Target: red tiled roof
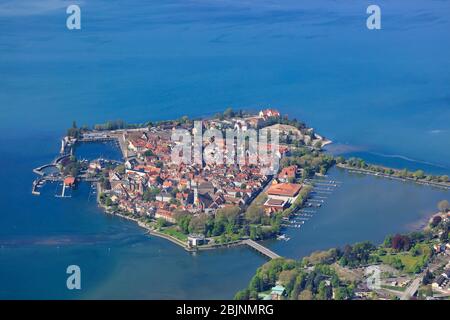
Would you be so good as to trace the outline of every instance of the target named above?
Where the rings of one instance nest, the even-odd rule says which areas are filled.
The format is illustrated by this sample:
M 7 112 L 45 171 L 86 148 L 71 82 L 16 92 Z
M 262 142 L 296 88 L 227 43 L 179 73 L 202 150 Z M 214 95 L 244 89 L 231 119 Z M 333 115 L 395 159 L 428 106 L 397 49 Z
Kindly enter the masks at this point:
M 281 184 L 276 184 L 271 186 L 268 190 L 268 194 L 271 195 L 285 196 L 292 197 L 296 196 L 300 190 L 302 186 L 300 184 L 286 183 L 279 183 Z
M 279 117 L 280 115 L 279 111 L 275 109 L 266 109 L 261 111 L 262 115 L 266 117 Z
M 158 209 L 156 213 L 159 215 L 163 217 L 172 218 L 173 218 L 174 215 L 173 212 L 166 210 L 162 209 Z
M 142 148 L 146 146 L 147 142 L 145 140 L 138 138 L 140 139 L 132 140 L 131 139 L 131 143 L 136 147 L 142 147 Z
M 71 176 L 69 176 L 64 179 L 64 184 L 67 185 L 73 185 L 75 182 L 75 178 Z
M 295 178 L 297 169 L 297 166 L 295 165 L 294 165 L 287 167 L 283 168 L 281 172 L 279 173 L 279 177 L 282 178 Z

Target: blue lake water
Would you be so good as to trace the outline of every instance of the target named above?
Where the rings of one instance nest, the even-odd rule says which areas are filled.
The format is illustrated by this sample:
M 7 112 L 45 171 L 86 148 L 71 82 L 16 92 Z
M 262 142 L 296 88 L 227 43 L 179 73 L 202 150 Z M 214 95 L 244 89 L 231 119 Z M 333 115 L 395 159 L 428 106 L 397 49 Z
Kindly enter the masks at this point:
M 78 159 L 85 159 L 90 161 L 101 158 L 119 161 L 123 161 L 123 157 L 119 149 L 118 143 L 114 141 L 108 141 L 100 143 L 94 142 L 87 142 L 80 144 L 76 146 L 74 151 Z
M 74 119 L 80 126 L 121 118 L 131 123 L 179 117 L 185 114 L 194 117 L 212 114 L 227 107 L 258 109 L 262 106 L 277 107 L 282 112 L 305 121 L 342 148 L 337 153 L 359 156 L 376 163 L 446 174 L 450 173 L 450 111 L 449 104 L 450 64 L 449 1 L 376 1 L 382 9 L 382 31 L 368 31 L 365 26 L 367 0 L 342 1 L 320 0 L 308 4 L 297 1 L 166 1 L 154 0 L 150 2 L 93 0 L 82 4 L 82 31 L 68 31 L 65 27 L 66 14 L 63 2 L 23 0 L 20 5 L 8 0 L 0 3 L 0 167 L 0 283 L 0 298 L 231 298 L 235 291 L 245 286 L 255 269 L 266 260 L 246 248 L 204 252 L 194 257 L 171 243 L 145 235 L 143 230 L 129 222 L 107 216 L 95 207 L 88 185 L 81 184 L 69 199 L 54 198 L 55 186 L 47 185 L 40 197 L 31 196 L 32 168 L 51 161 L 59 150 L 61 136 Z M 343 182 L 314 217 L 301 228 L 288 230 L 291 241 L 267 244 L 282 255 L 300 257 L 312 251 L 363 240 L 381 241 L 387 233 L 410 230 L 435 210 L 436 202 L 449 196 L 448 192 L 370 177 L 351 175 L 333 169 L 331 176 Z M 70 263 L 82 267 L 82 291 L 67 291 L 65 269 Z M 100 149 L 86 143 L 77 150 L 81 157 L 120 156 L 109 144 Z
M 424 186 L 412 183 L 405 183 L 383 178 L 347 172 L 341 169 L 333 168 L 329 173 L 327 180 L 338 181 L 337 187 L 331 188 L 330 194 L 319 194 L 317 200 L 322 200 L 322 196 L 326 198 L 320 208 L 304 209 L 317 211 L 299 228 L 287 228 L 285 233 L 291 239 L 287 242 L 281 241 L 268 241 L 268 245 L 281 255 L 296 257 L 302 257 L 314 251 L 330 248 L 332 243 L 336 246 L 342 246 L 367 239 L 375 243 L 381 243 L 387 235 L 419 229 L 427 223 L 431 213 L 437 211 L 436 204 L 443 199 L 447 199 L 450 195 L 449 191 Z

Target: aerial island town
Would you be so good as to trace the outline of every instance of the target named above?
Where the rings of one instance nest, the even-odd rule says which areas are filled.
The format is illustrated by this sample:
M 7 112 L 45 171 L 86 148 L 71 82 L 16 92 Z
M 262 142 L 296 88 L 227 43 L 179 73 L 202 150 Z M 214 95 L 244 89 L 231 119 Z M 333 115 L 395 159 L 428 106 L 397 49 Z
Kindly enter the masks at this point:
M 63 191 L 82 180 L 97 183 L 99 203 L 107 212 L 135 220 L 156 234 L 167 238 L 190 249 L 233 244 L 247 238 L 258 240 L 280 235 L 280 227 L 284 220 L 304 203 L 311 189 L 304 179 L 315 173 L 324 173 L 333 162 L 332 157 L 321 154 L 320 149 L 330 142 L 317 134 L 298 120 L 291 120 L 274 109 L 265 109 L 253 114 L 238 112 L 228 109 L 223 113 L 202 121 L 203 129 L 214 128 L 223 132 L 229 128 L 238 133 L 265 128 L 276 131 L 279 136 L 276 155 L 281 161 L 282 168 L 275 174 L 266 174 L 257 163 L 174 163 L 171 158 L 171 152 L 177 142 L 172 139 L 173 130 L 177 128 L 193 131 L 193 121 L 186 117 L 172 121 L 164 121 L 137 128 L 123 128 L 122 122 L 113 122 L 96 126 L 94 130 L 72 127 L 62 141 L 61 155 L 51 164 L 60 169 L 50 175 L 44 173 L 44 166 L 33 170 L 41 176 L 33 185 L 33 192 L 39 194 L 38 190 L 46 180 L 63 181 Z M 124 159 L 123 163 L 106 159 L 96 159 L 89 162 L 76 159 L 76 145 L 82 143 L 115 141 L 120 148 Z M 299 154 L 297 158 L 290 157 L 295 149 Z M 203 149 L 210 142 L 204 140 Z M 295 161 L 309 164 L 301 166 Z
M 300 261 L 285 259 L 257 241 L 274 238 L 289 241 L 284 231 L 287 227 L 300 228 L 324 202 L 333 189 L 339 187 L 340 182 L 327 179 L 326 173 L 333 166 L 356 173 L 403 181 L 450 190 L 449 176 L 432 176 L 418 170 L 413 172 L 364 163 L 363 159 L 335 157 L 325 152 L 323 147 L 331 142 L 297 119 L 291 119 L 274 109 L 264 109 L 258 112 L 234 111 L 230 108 L 221 113 L 201 120 L 200 129 L 197 121 L 184 117 L 179 119 L 130 125 L 118 120 L 96 125 L 92 128 L 78 127 L 75 122 L 62 140 L 60 154 L 53 162 L 34 169 L 38 177 L 33 183 L 32 193 L 38 195 L 46 183 L 60 183 L 61 189 L 56 196 L 64 197 L 81 182 L 90 182 L 95 190 L 98 205 L 107 213 L 133 221 L 153 235 L 169 240 L 190 252 L 241 245 L 246 245 L 270 259 L 254 276 L 248 288 L 237 293 L 235 299 L 388 299 L 392 298 L 407 299 L 418 294 L 428 298 L 437 292 L 444 297 L 448 294 L 448 256 L 450 248 L 448 241 L 448 202 L 440 202 L 440 210 L 424 231 L 408 235 L 388 236 L 382 245 L 376 246 L 366 242 L 322 252 L 316 252 Z M 250 136 L 252 130 L 269 130 L 278 141 L 270 141 L 266 147 L 272 150 L 276 165 L 267 172 L 259 162 L 251 162 L 248 151 L 255 140 L 247 139 L 227 141 L 236 152 L 232 157 L 243 155 L 244 161 L 227 161 L 173 162 L 173 152 L 187 136 L 189 154 L 193 145 L 189 135 L 199 130 L 214 129 L 221 134 L 229 131 Z M 77 159 L 77 146 L 84 143 L 113 143 L 121 150 L 122 160 L 103 159 Z M 227 148 L 224 141 L 209 136 L 200 140 L 200 152 L 205 155 Z M 365 280 L 373 277 L 369 269 L 382 275 L 381 286 L 373 287 Z M 314 283 L 316 276 L 321 286 L 305 287 L 305 283 Z M 306 282 L 296 283 L 296 277 L 302 277 Z M 182 139 L 174 133 L 181 131 Z M 270 278 L 268 272 L 275 276 Z

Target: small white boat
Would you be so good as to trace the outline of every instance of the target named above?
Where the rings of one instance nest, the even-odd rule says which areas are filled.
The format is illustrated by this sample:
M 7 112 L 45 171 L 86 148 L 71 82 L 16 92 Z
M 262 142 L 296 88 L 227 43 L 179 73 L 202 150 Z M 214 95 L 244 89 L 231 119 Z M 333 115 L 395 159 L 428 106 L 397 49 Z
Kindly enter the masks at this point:
M 285 236 L 287 235 L 283 234 L 276 237 L 278 238 L 276 239 L 281 240 L 288 241 L 291 239 Z

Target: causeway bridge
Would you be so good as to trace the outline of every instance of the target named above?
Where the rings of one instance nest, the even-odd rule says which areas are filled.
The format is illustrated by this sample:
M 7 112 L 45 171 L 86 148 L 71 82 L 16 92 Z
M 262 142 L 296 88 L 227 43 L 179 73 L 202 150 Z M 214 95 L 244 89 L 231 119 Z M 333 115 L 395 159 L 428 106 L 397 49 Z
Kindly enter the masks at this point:
M 266 247 L 250 239 L 247 239 L 242 241 L 243 244 L 247 245 L 252 248 L 269 258 L 272 259 L 281 258 L 281 256 L 272 251 Z

